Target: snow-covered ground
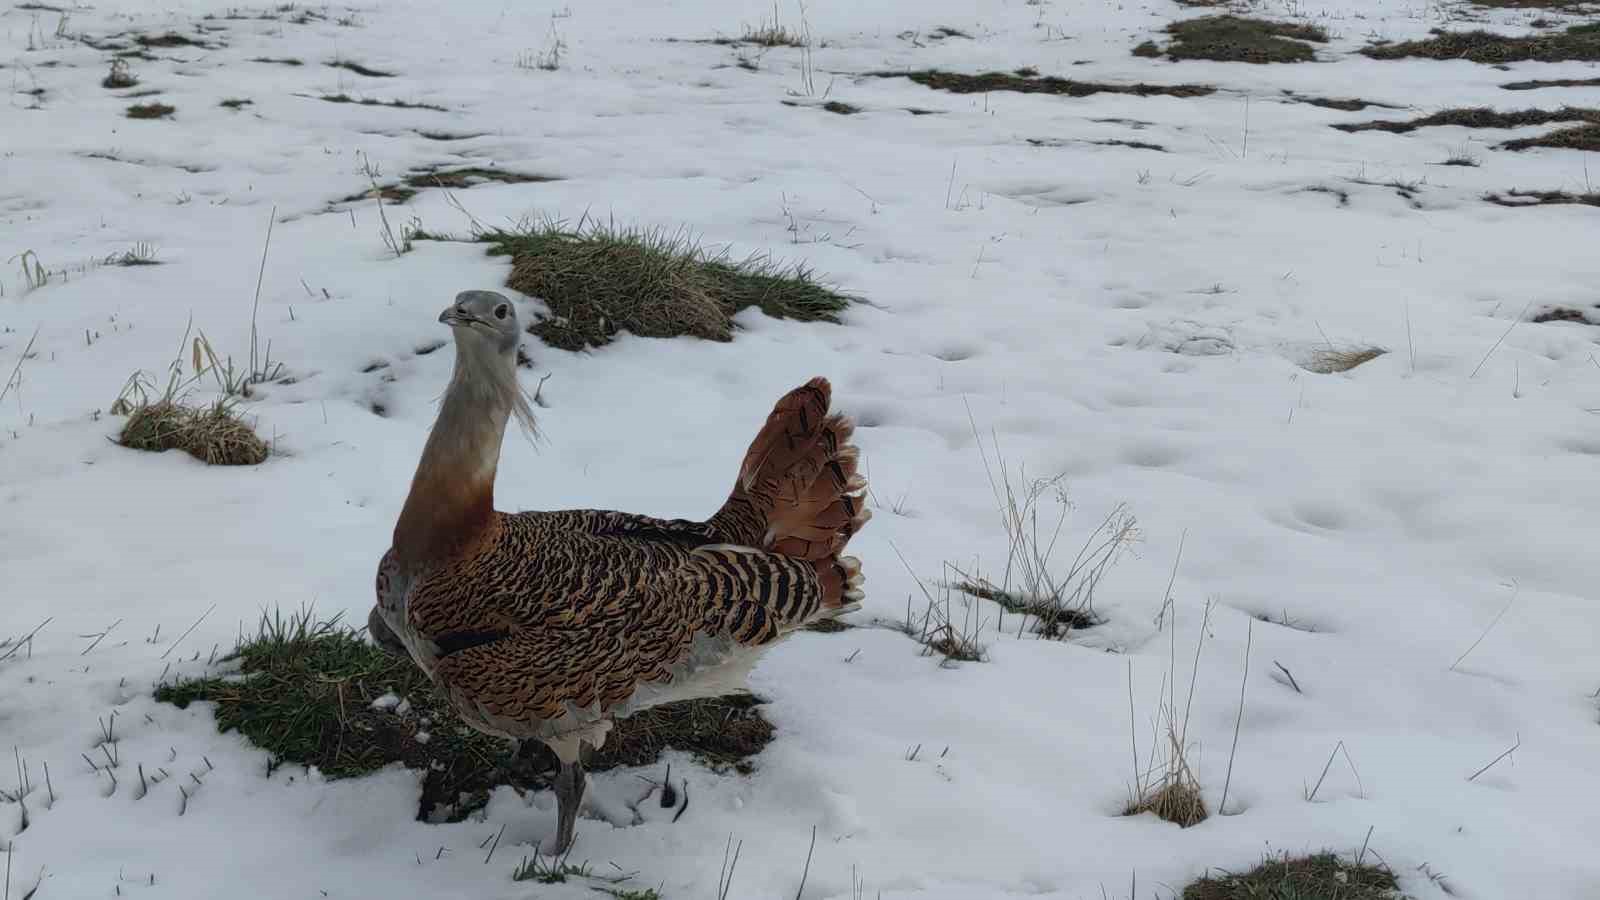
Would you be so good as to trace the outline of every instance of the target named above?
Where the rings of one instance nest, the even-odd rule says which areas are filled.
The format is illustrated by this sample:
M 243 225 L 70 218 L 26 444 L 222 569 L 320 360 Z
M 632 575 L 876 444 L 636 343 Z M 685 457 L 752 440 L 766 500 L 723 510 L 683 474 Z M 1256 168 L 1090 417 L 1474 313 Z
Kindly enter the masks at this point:
M 509 265 L 472 244 L 424 242 L 399 259 L 385 249 L 374 202 L 337 203 L 367 188 L 363 156 L 390 178 L 425 164 L 496 166 L 560 179 L 452 192 L 484 224 L 541 214 L 694 230 L 711 245 L 803 262 L 866 300 L 836 327 L 745 316 L 734 343 L 626 338 L 588 355 L 529 345 L 547 445 L 508 440 L 497 497 L 503 508 L 597 507 L 692 517 L 712 512 L 773 399 L 815 374 L 833 379 L 838 406 L 856 415 L 878 515 L 855 543 L 870 578 L 858 625 L 903 617 L 916 574 L 933 583 L 946 560 L 998 568 L 1008 549 L 979 449 L 1038 475 L 1062 474 L 1071 499 L 1064 558 L 1121 502 L 1138 518 L 1143 539 L 1104 579 L 1095 602 L 1106 622 L 1059 643 L 996 635 L 997 608 L 978 603 L 989 661 L 945 667 L 887 627 L 797 636 L 768 655 L 753 678 L 779 733 L 748 777 L 714 775 L 674 755 L 694 799 L 683 820 L 623 828 L 584 818 L 576 855 L 674 898 L 714 896 L 727 841 L 743 842 L 731 897 L 792 897 L 817 830 L 804 896 L 890 898 L 1093 897 L 1168 896 L 1211 867 L 1248 868 L 1266 853 L 1369 848 L 1420 898 L 1600 897 L 1597 536 L 1600 376 L 1590 325 L 1525 321 L 1545 305 L 1600 304 L 1600 210 L 1581 206 L 1505 209 L 1481 200 L 1486 190 L 1585 188 L 1584 153 L 1495 150 L 1485 143 L 1545 131 L 1341 133 L 1328 125 L 1463 106 L 1596 105 L 1600 88 L 1502 92 L 1516 78 L 1593 77 L 1592 65 L 1367 60 L 1353 52 L 1373 38 L 1419 38 L 1461 10 L 1401 0 L 1266 4 L 1261 13 L 1330 28 L 1321 64 L 1265 66 L 1141 59 L 1128 50 L 1189 10 L 1165 1 L 808 2 L 803 16 L 820 47 L 756 51 L 699 42 L 772 17 L 766 2 L 390 3 L 229 16 L 228 2 L 97 0 L 91 8 L 0 11 L 0 285 L 0 378 L 20 370 L 0 408 L 0 638 L 39 632 L 0 665 L 0 746 L 34 786 L 26 804 L 0 802 L 13 896 L 199 898 L 594 896 L 588 885 L 513 883 L 510 869 L 554 825 L 553 803 L 498 794 L 481 820 L 441 826 L 414 822 L 418 775 L 402 770 L 331 784 L 287 766 L 264 778 L 264 753 L 216 729 L 204 704 L 181 711 L 151 699 L 156 680 L 196 674 L 264 609 L 308 605 L 365 622 L 373 580 L 451 363 L 436 314 L 459 289 L 502 287 Z M 163 377 L 190 324 L 238 362 L 248 356 L 257 268 L 275 208 L 256 327 L 292 382 L 263 386 L 245 408 L 279 452 L 262 467 L 230 470 L 116 447 L 111 401 L 137 368 Z M 1166 685 L 1193 681 L 1189 750 L 1215 816 L 1190 829 L 1122 812 Z M 1014 70 L 1085 79 L 1218 85 L 1206 98 L 941 93 L 904 80 L 853 77 L 880 69 Z M 154 48 L 132 92 L 101 87 L 110 54 L 78 40 L 203 27 L 209 47 Z M 436 189 L 385 210 L 391 224 L 465 233 L 470 222 Z M 1345 374 L 1314 374 L 1299 364 L 1330 344 L 1392 351 Z M 114 713 L 122 790 L 85 762 Z M 1286 101 L 1285 91 L 1406 106 L 1349 113 Z M 129 92 L 177 107 L 171 119 L 125 119 Z M 632 793 L 653 770 L 597 775 L 598 796 Z M 435 104 L 446 111 L 321 102 L 334 93 Z M 96 266 L 142 243 L 156 247 L 159 267 Z M 175 774 L 138 800 L 136 766 Z M 1438 166 L 1470 139 L 1480 168 Z M 323 65 L 336 59 L 396 73 L 383 79 Z M 1494 26 L 1523 27 L 1532 11 L 1485 14 Z M 862 108 L 848 117 L 820 109 L 824 95 Z M 479 844 L 505 826 L 500 852 L 487 864 Z M 22 268 L 38 261 L 50 281 L 30 290 Z M 186 801 L 176 787 L 193 771 L 206 777 Z M 560 42 L 559 69 L 531 65 Z M 1094 142 L 1147 141 L 1169 152 Z

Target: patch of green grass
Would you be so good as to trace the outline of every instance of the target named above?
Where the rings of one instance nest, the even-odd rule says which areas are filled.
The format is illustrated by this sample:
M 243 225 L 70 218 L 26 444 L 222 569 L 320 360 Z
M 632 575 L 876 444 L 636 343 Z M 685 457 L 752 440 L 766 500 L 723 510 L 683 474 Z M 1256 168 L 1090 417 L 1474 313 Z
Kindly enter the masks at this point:
M 153 102 L 144 104 L 135 104 L 127 107 L 126 116 L 132 119 L 158 119 L 172 116 L 176 110 L 173 106 L 166 104 Z
M 804 265 L 781 265 L 761 256 L 733 262 L 724 254 L 709 253 L 689 234 L 627 228 L 585 220 L 572 228 L 548 219 L 511 230 L 485 231 L 477 239 L 491 244 L 490 254 L 512 256 L 513 268 L 507 285 L 525 294 L 544 299 L 553 316 L 530 324 L 529 331 L 551 346 L 574 351 L 607 344 L 623 331 L 642 337 L 696 337 L 720 342 L 734 338 L 733 316 L 752 306 L 775 318 L 833 322 L 854 299 L 818 282 Z
M 1435 29 L 1431 38 L 1407 42 L 1378 44 L 1362 49 L 1363 54 L 1374 59 L 1387 60 L 1417 57 L 1444 60 L 1462 59 L 1485 64 L 1497 64 L 1524 61 L 1558 62 L 1563 61 L 1600 61 L 1600 23 L 1570 26 L 1566 31 L 1522 36 L 1507 36 L 1482 30 L 1466 31 L 1447 31 Z
M 328 779 L 359 777 L 397 763 L 425 773 L 417 819 L 459 821 L 487 802 L 489 792 L 498 785 L 548 788 L 560 764 L 547 748 L 532 742 L 519 754 L 508 741 L 482 734 L 462 724 L 446 700 L 409 658 L 390 654 L 335 618 L 321 619 L 306 609 L 289 614 L 262 614 L 255 634 L 242 639 L 224 661 L 237 666 L 238 673 L 160 685 L 155 699 L 183 708 L 196 701 L 212 702 L 219 731 L 236 731 L 270 755 L 268 771 L 284 764 L 315 766 Z M 585 764 L 590 771 L 653 764 L 665 748 L 683 750 L 717 771 L 750 772 L 750 759 L 773 739 L 773 727 L 759 714 L 760 699 L 741 694 L 657 706 L 617 722 L 606 742 Z M 377 709 L 373 702 L 392 694 L 408 705 L 403 709 L 387 702 Z
M 405 109 L 421 109 L 444 112 L 448 110 L 444 107 L 432 104 L 417 102 L 412 102 L 395 99 L 385 101 L 374 98 L 364 98 L 358 99 L 344 93 L 320 95 L 317 99 L 333 103 L 349 103 L 367 106 L 380 106 Z
M 1600 152 L 1600 124 L 1590 123 L 1571 128 L 1560 129 L 1540 137 L 1516 139 L 1504 142 L 1497 146 L 1503 149 L 1518 151 L 1534 148 L 1553 148 Z
M 1186 84 L 1170 85 L 1104 83 L 1072 80 L 1051 76 L 1020 75 L 1012 72 L 991 72 L 979 74 L 968 74 L 931 70 L 869 73 L 877 77 L 903 77 L 929 88 L 960 94 L 1006 91 L 1083 97 L 1104 93 L 1151 96 L 1198 97 L 1213 94 L 1217 89 L 1211 86 Z
M 1273 22 L 1230 15 L 1214 15 L 1174 22 L 1164 29 L 1172 37 L 1164 51 L 1171 60 L 1204 60 L 1242 62 L 1259 64 L 1307 62 L 1315 60 L 1314 50 L 1305 42 L 1324 43 L 1328 40 L 1327 31 L 1315 25 Z M 1148 42 L 1135 48 L 1135 55 L 1155 56 L 1154 45 Z
M 1485 195 L 1485 200 L 1505 207 L 1527 207 L 1545 205 L 1584 205 L 1600 207 L 1600 192 L 1571 193 L 1564 191 L 1537 191 L 1513 189 L 1504 193 L 1492 193 Z
M 1181 900 L 1396 900 L 1401 897 L 1398 884 L 1393 874 L 1385 867 L 1344 860 L 1336 854 L 1327 852 L 1305 857 L 1284 856 L 1266 860 L 1250 872 L 1205 877 L 1185 887 Z
M 1474 6 L 1495 8 L 1526 9 L 1579 10 L 1595 6 L 1594 0 L 1470 0 Z
M 197 408 L 169 400 L 137 406 L 131 410 L 118 438 L 118 444 L 133 449 L 156 452 L 178 449 L 210 465 L 258 465 L 269 457 L 269 446 L 238 416 L 232 399 L 225 398 L 205 407 Z
M 1600 110 L 1580 107 L 1564 106 L 1558 109 L 1531 109 L 1516 111 L 1501 111 L 1488 107 L 1458 108 L 1447 109 L 1419 118 L 1408 120 L 1382 120 L 1359 123 L 1341 123 L 1331 126 L 1345 132 L 1357 132 L 1377 130 L 1392 133 L 1406 133 L 1425 127 L 1452 126 L 1471 128 L 1515 128 L 1557 123 L 1583 122 L 1600 124 Z
M 512 881 L 533 881 L 544 884 L 565 883 L 569 877 L 578 878 L 587 878 L 591 876 L 592 870 L 588 863 L 574 865 L 567 862 L 565 857 L 547 863 L 540 855 L 536 854 L 530 857 L 524 856 L 512 874 Z
M 1568 87 L 1600 87 L 1600 78 L 1580 79 L 1565 79 L 1533 80 L 1506 83 L 1499 86 L 1504 90 L 1521 91 L 1549 88 Z
M 329 67 L 341 68 L 363 76 L 385 78 L 394 77 L 396 73 L 371 68 L 350 60 L 335 60 L 325 63 Z

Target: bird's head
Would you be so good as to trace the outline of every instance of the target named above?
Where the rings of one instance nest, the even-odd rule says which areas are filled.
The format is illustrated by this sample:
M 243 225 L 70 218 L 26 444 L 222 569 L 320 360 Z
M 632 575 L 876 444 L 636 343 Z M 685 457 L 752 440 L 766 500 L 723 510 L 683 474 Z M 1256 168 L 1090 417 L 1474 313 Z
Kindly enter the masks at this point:
M 452 304 L 440 313 L 439 321 L 451 326 L 459 352 L 480 352 L 487 350 L 499 355 L 513 354 L 519 342 L 520 331 L 515 308 L 509 299 L 496 291 L 468 290 L 458 294 Z

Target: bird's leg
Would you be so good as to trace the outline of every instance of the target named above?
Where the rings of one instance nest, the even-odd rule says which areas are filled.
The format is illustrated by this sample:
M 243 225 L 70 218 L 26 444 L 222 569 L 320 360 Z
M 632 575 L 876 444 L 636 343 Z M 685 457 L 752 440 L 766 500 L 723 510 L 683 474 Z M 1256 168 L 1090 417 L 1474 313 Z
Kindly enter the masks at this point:
M 582 802 L 586 788 L 586 776 L 581 760 L 563 761 L 561 769 L 553 785 L 558 805 L 558 827 L 553 855 L 560 856 L 566 853 L 572 843 L 578 810 Z

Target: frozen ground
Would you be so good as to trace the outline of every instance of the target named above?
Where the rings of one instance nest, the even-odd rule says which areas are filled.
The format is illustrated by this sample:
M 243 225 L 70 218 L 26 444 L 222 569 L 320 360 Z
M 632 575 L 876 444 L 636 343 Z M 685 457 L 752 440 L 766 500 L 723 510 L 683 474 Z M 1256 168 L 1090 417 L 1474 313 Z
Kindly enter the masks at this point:
M 1007 551 L 972 425 L 1032 474 L 1063 474 L 1074 505 L 1062 541 L 1074 547 L 1120 502 L 1138 516 L 1143 538 L 1099 586 L 1101 624 L 1060 643 L 995 635 L 996 608 L 978 602 L 989 660 L 946 668 L 889 628 L 800 635 L 768 656 L 754 677 L 780 733 L 749 777 L 715 776 L 676 757 L 695 799 L 678 824 L 580 821 L 578 855 L 674 898 L 714 896 L 727 840 L 744 842 L 731 897 L 792 897 L 817 828 L 805 895 L 886 898 L 1102 897 L 1169 896 L 1210 867 L 1244 868 L 1282 849 L 1378 853 L 1418 898 L 1600 897 L 1600 746 L 1596 528 L 1600 379 L 1590 325 L 1526 321 L 1544 307 L 1598 304 L 1600 211 L 1582 206 L 1504 209 L 1480 199 L 1491 189 L 1585 189 L 1582 152 L 1493 150 L 1491 143 L 1548 129 L 1343 134 L 1330 123 L 1420 115 L 1445 106 L 1596 105 L 1600 88 L 1502 92 L 1514 78 L 1593 77 L 1586 65 L 1374 62 L 1352 53 L 1372 38 L 1417 38 L 1462 10 L 1420 1 L 1268 5 L 1263 14 L 1317 20 L 1335 34 L 1318 64 L 1266 66 L 1140 59 L 1128 50 L 1189 10 L 1167 2 L 824 3 L 805 9 L 817 49 L 756 51 L 698 42 L 772 16 L 764 2 L 392 3 L 227 18 L 225 2 L 100 0 L 82 9 L 1 11 L 0 375 L 10 376 L 37 329 L 0 414 L 0 638 L 39 632 L 0 665 L 0 742 L 34 788 L 25 804 L 0 802 L 13 896 L 199 898 L 594 896 L 587 885 L 513 883 L 510 869 L 553 824 L 554 810 L 498 795 L 482 820 L 439 826 L 413 822 L 417 776 L 401 770 L 330 784 L 285 767 L 267 779 L 263 752 L 149 696 L 157 679 L 196 674 L 264 609 L 311 604 L 365 621 L 373 578 L 451 362 L 435 314 L 458 289 L 501 286 L 508 266 L 469 244 L 422 242 L 400 259 L 384 249 L 375 202 L 338 203 L 368 187 L 358 154 L 392 176 L 426 164 L 497 166 L 561 180 L 453 192 L 485 224 L 536 213 L 693 229 L 712 245 L 800 260 L 867 300 L 836 327 L 746 317 L 733 344 L 627 339 L 582 356 L 530 344 L 547 446 L 508 441 L 498 496 L 503 508 L 590 506 L 701 516 L 720 502 L 746 443 L 779 393 L 820 373 L 855 416 L 879 510 L 857 546 L 871 578 L 859 625 L 902 617 L 916 585 L 892 549 L 931 582 L 946 559 L 997 568 Z M 272 210 L 277 210 L 256 325 L 291 381 L 264 386 L 246 408 L 279 453 L 259 468 L 226 470 L 116 447 L 110 404 L 133 370 L 163 373 L 192 322 L 236 361 L 248 356 L 253 289 Z M 1139 757 L 1148 756 L 1162 686 L 1194 682 L 1189 751 L 1213 810 L 1227 781 L 1248 636 L 1249 670 L 1225 813 L 1190 829 L 1122 812 Z M 863 71 L 934 67 L 969 72 L 1022 67 L 1094 81 L 1217 84 L 1208 98 L 943 93 Z M 209 45 L 153 48 L 132 91 L 102 88 L 110 53 L 83 42 L 172 29 Z M 385 210 L 391 225 L 464 232 L 469 222 L 437 189 Z M 1315 374 L 1299 365 L 1328 344 L 1393 351 L 1344 374 Z M 1284 90 L 1407 106 L 1350 113 L 1285 101 Z M 119 787 L 89 765 L 114 714 Z M 158 267 L 95 266 L 142 243 L 157 247 Z M 339 94 L 437 104 L 445 111 L 321 102 Z M 169 119 L 129 120 L 123 108 L 154 100 L 177 108 Z M 596 778 L 600 797 L 636 791 L 633 771 Z M 1437 166 L 1471 138 L 1480 167 Z M 140 799 L 136 767 L 173 773 Z M 1483 14 L 1498 27 L 1523 28 L 1533 11 Z M 336 59 L 396 73 L 383 79 L 323 65 Z M 819 109 L 824 93 L 862 109 L 849 117 Z M 505 826 L 500 852 L 486 865 L 480 843 Z M 37 260 L 50 279 L 31 290 L 21 270 Z M 1206 603 L 1216 605 L 1192 676 Z M 561 41 L 559 69 L 533 65 Z

